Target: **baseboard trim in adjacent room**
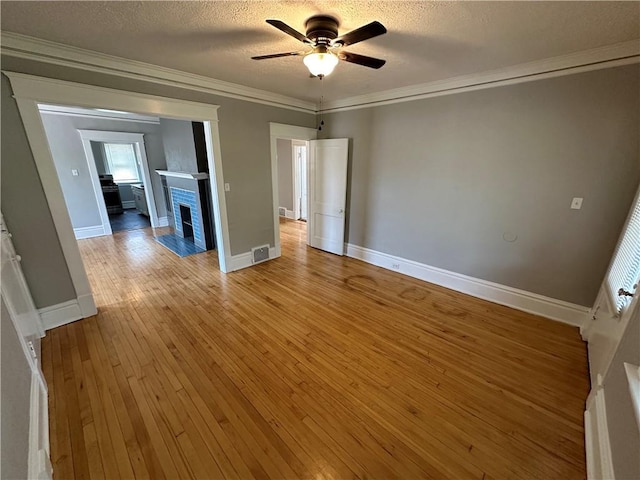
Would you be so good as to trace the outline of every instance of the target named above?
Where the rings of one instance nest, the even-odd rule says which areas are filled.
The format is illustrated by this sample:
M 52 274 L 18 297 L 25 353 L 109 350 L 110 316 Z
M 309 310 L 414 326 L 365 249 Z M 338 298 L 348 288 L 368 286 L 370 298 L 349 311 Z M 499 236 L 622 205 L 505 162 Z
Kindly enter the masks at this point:
M 122 208 L 125 209 L 135 209 L 136 207 L 136 205 L 134 200 L 129 200 L 131 201 L 122 201 Z
M 74 228 L 74 231 L 76 239 L 82 239 L 106 235 L 103 225 L 95 225 L 95 226 L 76 228 Z
M 47 307 L 42 308 L 38 310 L 45 330 L 49 330 L 78 320 L 84 318 L 82 312 L 80 305 L 77 299 L 74 299 L 69 301 Z
M 295 219 L 295 212 L 292 210 L 287 209 L 284 207 L 279 207 L 279 216 L 284 218 L 291 219 Z M 282 213 L 284 210 L 284 216 Z
M 161 216 L 163 217 L 158 217 L 158 227 L 165 227 L 169 226 L 169 221 L 167 216 Z
M 460 274 L 381 252 L 351 244 L 346 244 L 346 251 L 347 256 L 387 269 L 479 298 L 571 325 L 581 327 L 588 318 L 589 308 L 507 286 Z

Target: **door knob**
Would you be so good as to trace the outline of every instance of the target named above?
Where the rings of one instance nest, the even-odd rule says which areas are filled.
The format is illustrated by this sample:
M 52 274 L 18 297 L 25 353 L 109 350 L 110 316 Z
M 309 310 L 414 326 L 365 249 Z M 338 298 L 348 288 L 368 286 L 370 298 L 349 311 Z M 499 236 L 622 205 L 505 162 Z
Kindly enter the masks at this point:
M 622 288 L 621 287 L 618 291 L 618 296 L 634 297 L 634 294 Z

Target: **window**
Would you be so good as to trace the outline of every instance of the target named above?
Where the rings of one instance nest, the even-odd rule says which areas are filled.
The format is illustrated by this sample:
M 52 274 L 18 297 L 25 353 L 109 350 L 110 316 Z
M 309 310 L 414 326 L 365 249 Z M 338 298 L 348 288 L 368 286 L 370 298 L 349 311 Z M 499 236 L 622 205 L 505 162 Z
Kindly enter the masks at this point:
M 107 173 L 111 174 L 115 183 L 134 183 L 141 182 L 139 171 L 137 165 L 136 155 L 133 144 L 104 143 L 105 160 Z
M 629 217 L 626 229 L 616 252 L 605 282 L 610 301 L 616 314 L 621 314 L 631 302 L 631 297 L 619 294 L 619 289 L 632 293 L 636 289 L 638 280 L 640 276 L 640 193 L 636 198 L 636 200 Z

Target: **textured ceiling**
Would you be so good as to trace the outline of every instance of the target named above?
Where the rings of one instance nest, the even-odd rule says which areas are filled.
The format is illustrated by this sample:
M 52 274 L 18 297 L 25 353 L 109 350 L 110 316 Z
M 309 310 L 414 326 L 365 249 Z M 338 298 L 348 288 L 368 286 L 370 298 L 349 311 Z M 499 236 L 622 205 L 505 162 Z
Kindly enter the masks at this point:
M 280 19 L 304 33 L 304 22 L 311 15 L 321 13 L 334 15 L 341 21 L 341 34 L 374 20 L 382 22 L 390 33 L 345 49 L 357 53 L 385 58 L 388 63 L 378 71 L 342 62 L 324 82 L 324 99 L 332 100 L 504 67 L 640 38 L 640 2 L 518 2 L 296 1 L 134 2 L 116 1 L 58 2 L 15 2 L 3 0 L 0 4 L 2 30 L 18 33 L 249 86 L 313 101 L 320 96 L 320 81 L 310 78 L 299 57 L 254 61 L 249 58 L 254 55 L 299 50 L 302 44 L 263 22 L 268 18 Z

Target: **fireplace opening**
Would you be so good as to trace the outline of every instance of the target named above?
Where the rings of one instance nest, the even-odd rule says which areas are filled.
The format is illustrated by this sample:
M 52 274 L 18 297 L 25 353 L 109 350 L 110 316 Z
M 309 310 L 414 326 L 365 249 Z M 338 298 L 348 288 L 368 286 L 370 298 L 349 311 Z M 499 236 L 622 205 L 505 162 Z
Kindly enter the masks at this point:
M 182 226 L 183 238 L 192 242 L 194 242 L 194 233 L 193 229 L 191 211 L 190 207 L 181 204 L 179 206 L 180 210 L 181 222 Z

